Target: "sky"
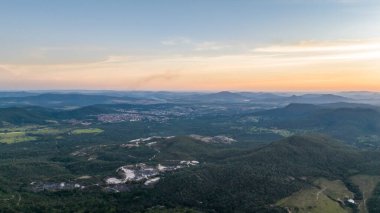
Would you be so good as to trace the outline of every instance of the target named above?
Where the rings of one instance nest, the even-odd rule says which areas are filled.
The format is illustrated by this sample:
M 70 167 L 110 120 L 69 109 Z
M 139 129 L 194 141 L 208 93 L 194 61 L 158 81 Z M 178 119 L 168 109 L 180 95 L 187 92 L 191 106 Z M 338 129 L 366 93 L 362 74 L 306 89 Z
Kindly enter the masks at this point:
M 290 91 L 352 91 L 357 90 L 380 91 L 380 0 L 375 0 L 0 0 L 0 90 L 83 89 L 108 90 L 186 90 L 197 91 L 201 90 Z

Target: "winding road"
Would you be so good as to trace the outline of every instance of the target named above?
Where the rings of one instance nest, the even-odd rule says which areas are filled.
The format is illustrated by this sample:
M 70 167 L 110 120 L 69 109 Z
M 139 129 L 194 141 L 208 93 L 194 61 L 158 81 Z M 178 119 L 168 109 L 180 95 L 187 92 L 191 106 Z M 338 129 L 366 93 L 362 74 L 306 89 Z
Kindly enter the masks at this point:
M 324 187 L 324 188 L 317 192 L 316 195 L 316 199 L 318 202 L 320 194 L 324 192 L 327 188 L 328 187 Z

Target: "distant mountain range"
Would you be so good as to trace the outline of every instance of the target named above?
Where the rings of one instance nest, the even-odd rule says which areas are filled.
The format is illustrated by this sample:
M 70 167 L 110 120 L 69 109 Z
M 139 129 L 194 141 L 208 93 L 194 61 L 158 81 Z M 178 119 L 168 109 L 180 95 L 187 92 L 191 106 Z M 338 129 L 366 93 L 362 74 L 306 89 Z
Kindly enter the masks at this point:
M 66 94 L 48 93 L 45 94 L 41 94 L 26 96 L 10 97 L 6 97 L 0 98 L 0 106 L 6 107 L 11 106 L 21 106 L 25 105 L 30 106 L 58 107 L 79 107 L 92 105 L 97 104 L 106 104 L 129 103 L 148 103 L 153 100 L 147 99 L 141 99 L 130 97 L 118 97 L 105 95 L 87 94 L 82 94 L 72 93 Z
M 256 92 L 236 92 L 224 91 L 215 93 L 195 92 L 169 92 L 163 91 L 153 92 L 131 91 L 125 92 L 121 91 L 117 91 L 67 92 L 53 91 L 48 93 L 23 91 L 21 92 L 0 92 L 0 107 L 21 106 L 39 106 L 60 108 L 69 107 L 79 107 L 100 104 L 132 103 L 140 104 L 163 103 L 192 103 L 196 102 L 203 103 L 241 103 L 264 104 L 285 105 L 293 103 L 326 104 L 344 102 L 380 104 L 380 96 L 378 93 L 352 92 L 333 94 L 295 94 Z

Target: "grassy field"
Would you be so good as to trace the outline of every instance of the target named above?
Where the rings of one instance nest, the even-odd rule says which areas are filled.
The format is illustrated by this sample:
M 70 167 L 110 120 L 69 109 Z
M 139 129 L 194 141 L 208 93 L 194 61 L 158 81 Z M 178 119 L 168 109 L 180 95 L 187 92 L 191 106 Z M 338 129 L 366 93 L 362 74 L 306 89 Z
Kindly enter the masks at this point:
M 60 128 L 48 127 L 44 126 L 30 125 L 31 126 L 12 127 L 4 128 L 0 128 L 0 143 L 7 143 L 7 144 L 23 142 L 34 141 L 42 138 L 45 136 L 57 136 L 57 138 L 63 138 L 63 134 L 71 132 L 70 133 L 74 135 L 89 134 L 99 134 L 103 132 L 103 130 L 98 128 L 75 129 L 73 130 L 69 128 Z
M 361 213 L 367 213 L 368 211 L 366 206 L 366 202 L 368 198 L 372 195 L 373 191 L 378 183 L 380 182 L 380 176 L 359 175 L 358 175 L 351 177 L 352 182 L 357 185 L 358 185 L 363 194 L 363 202 L 360 203 L 359 208 Z
M 8 143 L 6 144 L 17 143 L 22 142 L 33 141 L 37 139 L 36 137 L 26 135 L 26 133 L 24 132 L 7 132 L 5 133 L 0 133 L 0 143 Z
M 320 178 L 315 181 L 314 182 L 315 185 L 322 189 L 326 189 L 323 192 L 324 194 L 333 199 L 338 200 L 344 200 L 344 198 L 353 198 L 354 196 L 354 194 L 346 188 L 346 187 L 342 181 L 338 180 L 331 181 L 324 178 Z
M 17 127 L 15 126 L 4 128 L 0 128 L 0 143 L 7 143 L 7 144 L 23 142 L 34 141 L 41 137 L 39 136 L 50 135 L 58 135 L 63 133 L 68 130 L 66 130 L 53 128 L 49 128 L 44 126 L 34 125 L 29 125 L 25 126 L 21 126 Z
M 346 189 L 341 188 L 341 182 L 330 181 L 323 179 L 319 179 L 321 180 L 317 180 L 317 184 L 319 184 L 324 188 L 311 187 L 297 192 L 290 196 L 279 201 L 276 205 L 287 208 L 292 212 L 305 213 L 344 213 L 351 212 L 350 209 L 345 209 L 340 206 L 337 202 L 329 198 L 326 194 L 331 194 L 338 197 L 346 193 Z M 333 189 L 338 189 L 335 193 Z M 328 187 L 332 187 L 331 191 Z
M 31 130 L 28 132 L 32 134 L 43 135 L 56 135 L 61 134 L 66 132 L 68 130 L 63 129 L 47 128 L 41 128 L 39 129 Z
M 50 135 L 61 134 L 68 131 L 67 129 L 61 128 L 55 128 L 43 126 L 35 125 L 29 125 L 27 126 L 17 126 L 19 127 L 13 126 L 15 127 L 0 128 L 0 133 L 17 132 L 25 132 L 26 134 L 43 135 Z
M 72 131 L 72 134 L 76 135 L 85 134 L 99 134 L 103 132 L 103 130 L 98 128 L 90 128 L 86 129 L 77 129 Z

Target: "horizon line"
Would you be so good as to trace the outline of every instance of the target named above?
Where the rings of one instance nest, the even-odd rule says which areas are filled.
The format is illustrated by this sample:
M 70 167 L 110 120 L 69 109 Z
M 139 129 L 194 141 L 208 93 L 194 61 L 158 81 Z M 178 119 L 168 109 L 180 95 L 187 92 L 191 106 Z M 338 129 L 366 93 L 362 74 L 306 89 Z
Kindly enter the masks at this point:
M 261 93 L 380 93 L 380 91 L 372 90 L 222 90 L 166 90 L 123 90 L 101 89 L 0 89 L 0 92 L 161 92 L 184 93 L 192 93 L 196 92 L 203 93 L 208 93 L 213 92 L 211 93 L 225 92 L 238 93 L 242 92 Z

